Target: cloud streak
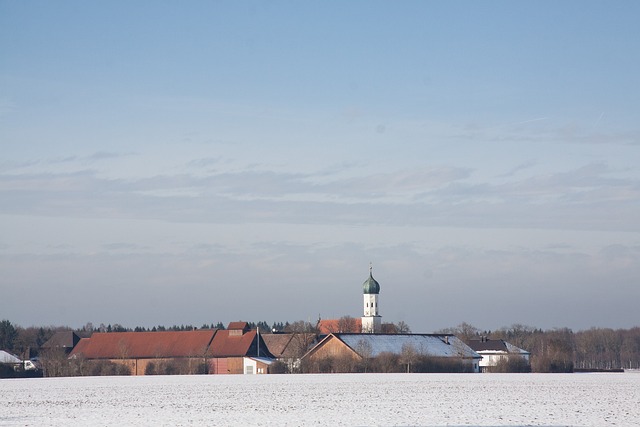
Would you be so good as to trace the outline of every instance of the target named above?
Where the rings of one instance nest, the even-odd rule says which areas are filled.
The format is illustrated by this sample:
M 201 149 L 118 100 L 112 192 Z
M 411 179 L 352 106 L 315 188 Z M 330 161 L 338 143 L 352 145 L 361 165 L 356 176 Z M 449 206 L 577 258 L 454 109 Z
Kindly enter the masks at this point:
M 505 183 L 474 182 L 473 171 L 461 168 L 431 168 L 347 177 L 331 177 L 323 174 L 319 183 L 316 174 L 250 170 L 198 176 L 186 174 L 155 176 L 137 180 L 106 179 L 90 169 L 72 173 L 0 174 L 0 194 L 6 202 L 1 212 L 12 214 L 31 214 L 57 216 L 90 216 L 164 219 L 168 221 L 207 222 L 328 223 L 377 224 L 398 223 L 425 226 L 500 226 L 505 227 L 592 228 L 636 230 L 634 216 L 639 215 L 640 183 L 635 179 L 614 177 L 617 171 L 601 163 L 594 163 L 566 172 L 512 179 Z

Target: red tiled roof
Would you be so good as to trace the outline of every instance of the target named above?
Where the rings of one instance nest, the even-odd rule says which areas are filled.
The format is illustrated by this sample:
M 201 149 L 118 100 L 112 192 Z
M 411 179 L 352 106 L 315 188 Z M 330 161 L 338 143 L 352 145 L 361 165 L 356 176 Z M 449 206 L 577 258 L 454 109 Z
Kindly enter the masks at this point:
M 247 322 L 230 322 L 227 328 L 227 330 L 249 330 L 249 327 Z
M 234 335 L 230 334 L 230 330 L 219 330 L 214 337 L 206 354 L 211 357 L 227 357 L 253 355 L 256 351 L 251 349 L 257 334 L 256 330 L 250 330 L 241 335 Z
M 90 338 L 81 338 L 76 345 L 73 350 L 70 354 L 71 356 L 75 355 L 84 354 L 85 349 L 86 349 L 90 342 Z
M 203 355 L 216 334 L 217 330 L 199 330 L 195 331 L 133 332 L 94 333 L 89 339 L 82 339 L 70 355 L 81 354 L 90 359 L 141 358 L 166 357 L 186 357 Z

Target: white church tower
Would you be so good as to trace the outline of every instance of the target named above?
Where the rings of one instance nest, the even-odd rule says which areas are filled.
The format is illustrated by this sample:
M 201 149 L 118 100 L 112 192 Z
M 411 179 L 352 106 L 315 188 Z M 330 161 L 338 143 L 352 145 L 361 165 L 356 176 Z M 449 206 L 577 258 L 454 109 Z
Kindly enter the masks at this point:
M 379 314 L 378 305 L 378 301 L 380 289 L 380 284 L 372 277 L 372 267 L 370 264 L 370 274 L 368 279 L 363 284 L 363 302 L 364 314 L 362 318 L 362 333 L 377 333 L 381 332 L 381 317 Z

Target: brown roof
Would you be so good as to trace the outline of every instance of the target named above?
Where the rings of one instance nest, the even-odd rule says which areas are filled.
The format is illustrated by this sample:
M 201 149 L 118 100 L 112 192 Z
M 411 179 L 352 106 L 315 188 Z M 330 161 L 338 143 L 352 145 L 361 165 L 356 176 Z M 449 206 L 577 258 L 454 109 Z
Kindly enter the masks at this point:
M 510 353 L 518 353 L 522 354 L 529 353 L 527 351 L 517 347 L 501 339 L 488 339 L 484 338 L 479 340 L 469 340 L 468 344 L 473 350 L 477 352 L 485 351 L 494 351 Z
M 233 335 L 230 330 L 219 330 L 214 337 L 207 352 L 207 355 L 213 357 L 224 357 L 256 355 L 257 351 L 257 347 L 254 342 L 257 334 L 255 330 L 251 330 L 241 335 Z
M 294 334 L 284 334 L 279 333 L 275 334 L 269 334 L 261 335 L 270 353 L 277 358 L 290 357 L 289 354 L 292 350 L 290 346 Z
M 469 340 L 468 345 L 475 351 L 502 351 L 507 352 L 507 348 L 503 340 Z
M 131 332 L 94 333 L 89 339 L 83 339 L 75 348 L 71 355 L 81 354 L 90 359 L 141 358 L 166 357 L 186 357 L 203 355 L 218 330 L 197 330 L 195 331 Z
M 80 337 L 76 333 L 72 331 L 59 331 L 54 334 L 51 338 L 42 345 L 42 348 L 64 348 L 70 350 L 75 347 L 78 342 L 80 341 Z
M 227 328 L 227 330 L 248 330 L 250 329 L 247 322 L 230 322 Z

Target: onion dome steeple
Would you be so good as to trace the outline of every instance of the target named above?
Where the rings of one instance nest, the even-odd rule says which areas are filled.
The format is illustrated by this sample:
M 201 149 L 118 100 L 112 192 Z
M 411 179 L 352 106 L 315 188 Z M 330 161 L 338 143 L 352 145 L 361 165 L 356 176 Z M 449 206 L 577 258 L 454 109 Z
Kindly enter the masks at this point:
M 372 267 L 370 264 L 370 274 L 368 279 L 364 281 L 363 286 L 363 294 L 379 294 L 380 290 L 380 286 L 378 282 L 373 278 L 372 273 Z

